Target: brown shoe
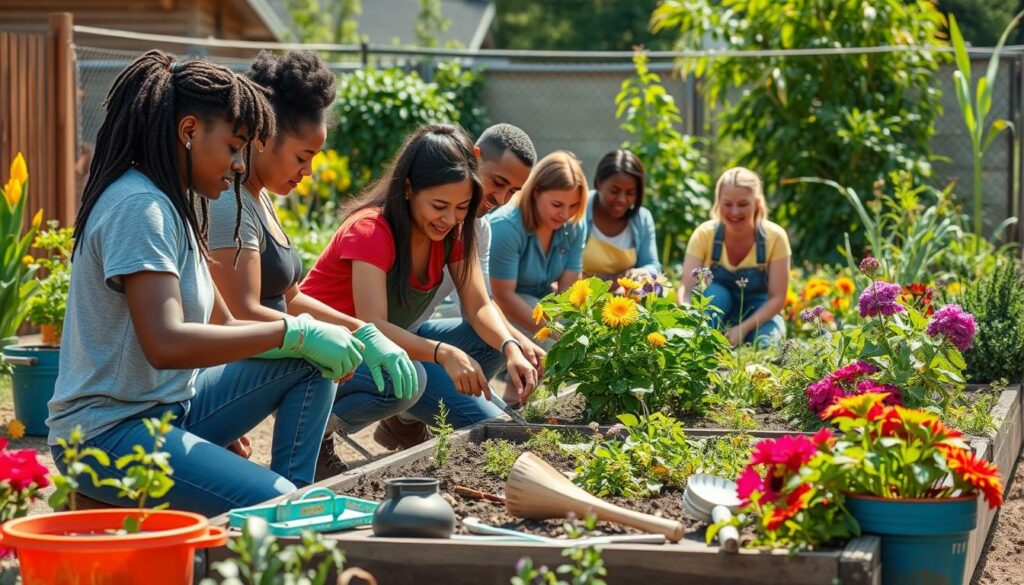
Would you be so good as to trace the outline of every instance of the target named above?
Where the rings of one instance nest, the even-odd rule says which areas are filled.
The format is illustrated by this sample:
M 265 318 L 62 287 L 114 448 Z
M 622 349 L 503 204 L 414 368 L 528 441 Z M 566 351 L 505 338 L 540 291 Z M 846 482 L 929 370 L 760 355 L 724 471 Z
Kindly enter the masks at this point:
M 396 416 L 392 416 L 379 421 L 373 435 L 376 442 L 389 450 L 406 449 L 422 443 L 433 437 L 424 423 L 417 421 L 408 422 L 401 420 Z
M 335 450 L 334 434 L 330 433 L 324 437 L 321 444 L 316 466 L 314 481 L 318 482 L 323 480 L 340 474 L 348 470 L 349 466 L 338 456 Z

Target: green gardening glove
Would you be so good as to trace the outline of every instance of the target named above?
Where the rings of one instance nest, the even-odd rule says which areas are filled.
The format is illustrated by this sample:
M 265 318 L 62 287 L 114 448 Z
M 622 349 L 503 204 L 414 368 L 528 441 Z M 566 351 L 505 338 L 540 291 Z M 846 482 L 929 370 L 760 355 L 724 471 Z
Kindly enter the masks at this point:
M 386 370 L 392 381 L 394 394 L 397 398 L 404 399 L 412 398 L 418 390 L 418 379 L 415 368 L 406 351 L 401 348 L 379 331 L 373 324 L 367 323 L 356 330 L 353 335 L 365 345 L 363 352 L 363 361 L 369 369 L 379 392 L 384 392 L 385 385 L 381 371 Z
M 315 320 L 309 314 L 302 314 L 297 317 L 289 316 L 284 317 L 286 328 L 283 342 L 280 348 L 268 351 L 256 356 L 263 359 L 302 358 L 307 360 L 321 371 L 326 378 L 339 379 L 353 372 L 362 361 L 363 343 L 357 339 L 344 327 Z

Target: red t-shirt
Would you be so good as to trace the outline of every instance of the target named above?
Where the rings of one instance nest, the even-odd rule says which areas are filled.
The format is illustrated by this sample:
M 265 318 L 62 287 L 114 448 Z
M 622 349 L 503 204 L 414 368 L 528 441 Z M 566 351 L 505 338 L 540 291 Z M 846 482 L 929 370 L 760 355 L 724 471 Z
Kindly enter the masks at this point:
M 395 243 L 391 227 L 383 217 L 379 208 L 368 208 L 357 212 L 346 219 L 300 285 L 300 291 L 344 313 L 355 317 L 355 310 L 352 289 L 352 260 L 366 262 L 388 273 L 395 262 Z M 409 276 L 409 285 L 417 290 L 426 291 L 441 285 L 445 263 L 444 241 L 432 241 L 428 270 L 428 281 L 420 283 L 412 272 Z M 459 239 L 452 248 L 448 262 L 457 262 L 462 259 L 463 251 L 462 243 Z

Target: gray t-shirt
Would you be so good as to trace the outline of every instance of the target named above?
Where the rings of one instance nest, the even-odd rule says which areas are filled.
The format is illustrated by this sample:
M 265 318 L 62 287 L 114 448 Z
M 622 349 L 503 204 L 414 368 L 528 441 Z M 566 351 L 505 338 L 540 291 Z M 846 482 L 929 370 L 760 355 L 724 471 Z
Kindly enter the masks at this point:
M 168 272 L 178 277 L 185 322 L 208 323 L 215 298 L 209 271 L 190 231 L 186 228 L 168 198 L 143 173 L 130 169 L 103 191 L 89 217 L 75 254 L 60 354 L 60 368 L 53 399 L 49 402 L 48 443 L 53 446 L 58 438 L 66 438 L 77 424 L 89 439 L 107 431 L 121 421 L 157 405 L 189 401 L 195 394 L 193 383 L 197 370 L 158 370 L 148 362 L 139 343 L 123 291 L 121 276 L 142 272 Z
M 430 303 L 412 325 L 407 329 L 415 334 L 423 323 L 430 319 L 439 305 L 450 295 L 457 308 L 461 306 L 459 297 L 455 289 L 455 283 L 446 265 L 443 271 L 443 279 Z M 490 224 L 483 218 L 477 218 L 475 222 L 475 236 L 477 253 L 487 294 L 492 298 L 489 274 L 489 264 L 491 241 L 491 231 Z
M 233 189 L 221 194 L 217 200 L 210 200 L 210 221 L 208 238 L 210 250 L 225 248 L 235 248 L 234 229 L 238 207 Z M 264 230 L 258 216 L 259 212 L 256 201 L 243 186 L 241 198 L 243 202 L 239 232 L 242 247 L 264 253 L 267 243 L 264 236 Z

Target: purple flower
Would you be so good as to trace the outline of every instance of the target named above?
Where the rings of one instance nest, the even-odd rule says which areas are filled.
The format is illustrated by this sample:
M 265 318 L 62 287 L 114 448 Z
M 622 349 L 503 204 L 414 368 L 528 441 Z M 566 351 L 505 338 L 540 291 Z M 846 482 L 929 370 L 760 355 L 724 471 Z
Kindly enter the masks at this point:
M 703 267 L 699 267 L 694 269 L 690 272 L 690 276 L 696 280 L 700 286 L 705 287 L 709 286 L 713 280 L 713 275 L 710 269 Z
M 810 384 L 805 391 L 808 399 L 808 408 L 815 413 L 820 413 L 838 399 L 846 395 L 842 388 L 833 382 L 829 376 L 817 382 Z
M 877 272 L 880 267 L 880 262 L 875 258 L 868 256 L 861 261 L 859 268 L 862 273 L 868 276 L 873 276 Z
M 905 308 L 897 302 L 902 290 L 899 285 L 882 281 L 875 281 L 863 291 L 858 302 L 860 317 L 871 317 L 879 315 L 889 316 L 898 313 L 905 312 Z
M 927 334 L 934 337 L 943 336 L 951 342 L 962 352 L 967 350 L 972 344 L 977 328 L 975 320 L 971 314 L 966 312 L 957 304 L 950 304 L 935 312 L 926 329 Z
M 747 278 L 745 277 L 740 277 L 736 282 L 736 286 L 741 289 L 745 289 L 747 286 L 749 282 Z
M 809 322 L 813 321 L 821 316 L 826 311 L 825 307 L 820 305 L 812 308 L 803 310 L 800 314 L 800 319 L 804 322 Z

